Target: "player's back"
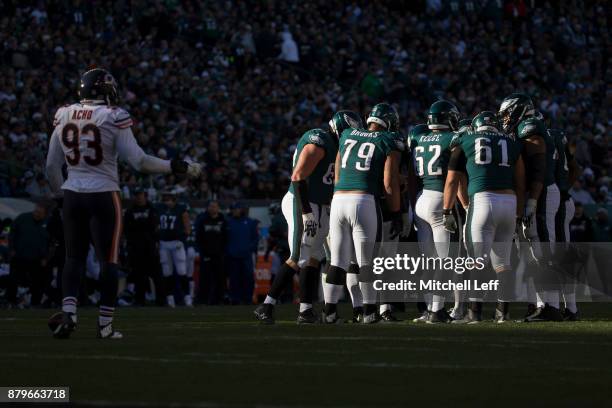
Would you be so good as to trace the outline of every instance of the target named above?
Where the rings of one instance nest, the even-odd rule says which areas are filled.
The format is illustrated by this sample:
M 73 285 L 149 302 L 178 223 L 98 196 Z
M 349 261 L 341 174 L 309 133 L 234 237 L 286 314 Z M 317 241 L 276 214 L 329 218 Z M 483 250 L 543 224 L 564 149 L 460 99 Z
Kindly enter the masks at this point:
M 468 194 L 471 196 L 479 192 L 512 189 L 514 188 L 514 169 L 521 151 L 521 142 L 514 136 L 491 130 L 465 132 L 456 136 L 451 143 L 451 147 L 460 146 L 466 156 L 466 168 L 468 176 Z
M 447 131 L 430 131 L 426 133 L 417 135 L 409 139 L 409 147 L 413 157 L 416 173 L 423 183 L 423 189 L 443 192 L 450 155 L 450 151 L 449 147 L 455 132 Z
M 372 131 L 353 129 L 346 129 L 341 136 L 339 146 L 340 161 L 339 180 L 335 187 L 336 191 L 340 190 L 347 191 L 353 190 L 358 191 L 363 191 L 378 197 L 382 194 L 383 177 L 386 158 L 392 151 L 403 151 L 403 142 L 392 133 L 383 131 Z
M 68 177 L 61 188 L 79 192 L 96 192 L 119 191 L 117 161 L 117 149 L 116 140 L 119 132 L 130 127 L 132 123 L 129 113 L 120 108 L 104 105 L 93 105 L 77 103 L 59 108 L 55 116 L 54 124 L 56 128 L 54 136 L 58 137 L 66 160 Z

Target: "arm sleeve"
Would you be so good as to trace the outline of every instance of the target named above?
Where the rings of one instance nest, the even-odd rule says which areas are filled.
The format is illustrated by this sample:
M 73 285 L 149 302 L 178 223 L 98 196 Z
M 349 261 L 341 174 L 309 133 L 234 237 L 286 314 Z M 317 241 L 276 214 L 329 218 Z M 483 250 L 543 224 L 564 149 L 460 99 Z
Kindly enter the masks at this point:
M 448 170 L 457 171 L 465 173 L 466 171 L 466 164 L 467 162 L 466 157 L 461 146 L 456 146 L 452 151 L 449 159 L 448 166 Z
M 62 195 L 61 187 L 64 181 L 64 178 L 62 172 L 62 167 L 65 163 L 65 159 L 59 139 L 59 128 L 57 126 L 51 136 L 50 144 L 46 162 L 46 171 L 49 182 L 50 188 L 54 196 L 58 197 Z
M 130 128 L 120 129 L 117 138 L 117 151 L 121 159 L 129 163 L 129 165 L 138 171 L 145 173 L 152 173 L 167 174 L 171 173 L 171 168 L 170 161 L 157 158 L 156 156 L 147 155 L 137 143 Z

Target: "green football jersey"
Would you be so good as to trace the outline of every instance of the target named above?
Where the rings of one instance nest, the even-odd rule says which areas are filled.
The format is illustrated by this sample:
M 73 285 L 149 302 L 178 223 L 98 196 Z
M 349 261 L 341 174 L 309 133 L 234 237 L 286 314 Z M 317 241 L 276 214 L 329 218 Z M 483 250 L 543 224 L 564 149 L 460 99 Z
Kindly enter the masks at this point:
M 534 117 L 530 117 L 520 122 L 517 128 L 517 132 L 519 139 L 525 139 L 534 135 L 538 135 L 544 138 L 546 149 L 546 175 L 544 185 L 548 186 L 555 183 L 555 142 L 548 132 L 544 122 Z
M 306 145 L 313 144 L 324 149 L 325 153 L 324 157 L 318 163 L 311 175 L 307 178 L 309 201 L 313 203 L 324 205 L 329 205 L 333 194 L 334 172 L 334 168 L 336 156 L 338 149 L 337 143 L 332 135 L 321 129 L 313 129 L 304 133 L 298 142 L 293 158 L 293 168 L 297 164 L 299 156 Z M 293 185 L 290 185 L 289 191 L 294 193 Z
M 569 171 L 567 155 L 566 156 L 568 141 L 564 131 L 556 129 L 549 129 L 548 133 L 555 143 L 555 181 L 560 191 L 567 192 L 571 187 L 569 184 Z
M 472 196 L 478 192 L 508 189 L 514 189 L 514 176 L 515 166 L 521 152 L 522 142 L 512 135 L 491 131 L 469 131 L 456 136 L 451 143 L 451 149 L 458 146 L 464 152 L 466 159 L 466 168 L 468 179 L 468 195 Z
M 410 137 L 409 148 L 412 154 L 415 170 L 417 175 L 422 181 L 423 185 L 423 189 L 443 192 L 447 171 L 448 163 L 450 156 L 450 144 L 455 134 L 453 131 L 429 131 L 428 133 Z
M 183 241 L 186 239 L 183 221 L 183 213 L 188 212 L 188 206 L 178 203 L 172 208 L 171 208 L 161 202 L 157 208 L 159 216 L 159 237 L 161 241 L 173 241 L 178 240 Z
M 387 156 L 396 151 L 401 153 L 404 149 L 404 143 L 397 133 L 393 132 L 346 129 L 341 136 L 339 146 L 339 152 L 342 166 L 339 170 L 339 179 L 334 190 L 359 190 L 381 197 L 383 190 L 384 165 Z

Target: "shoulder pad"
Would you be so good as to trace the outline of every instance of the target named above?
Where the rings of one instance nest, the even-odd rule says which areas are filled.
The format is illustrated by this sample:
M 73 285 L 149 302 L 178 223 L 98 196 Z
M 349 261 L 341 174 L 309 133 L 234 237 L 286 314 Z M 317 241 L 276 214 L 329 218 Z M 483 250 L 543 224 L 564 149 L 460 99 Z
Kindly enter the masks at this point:
M 65 112 L 67 107 L 71 105 L 65 105 L 63 106 L 58 108 L 54 116 L 53 126 L 56 127 L 61 121 L 61 119 Z
M 546 129 L 543 122 L 536 118 L 528 118 L 519 124 L 517 129 L 518 139 L 524 139 L 528 138 L 532 136 L 540 136 L 545 137 L 546 133 Z
M 302 137 L 306 144 L 313 144 L 317 146 L 324 147 L 325 145 L 326 132 L 321 129 L 314 129 L 306 132 Z
M 461 145 L 462 139 L 463 136 L 465 132 L 458 132 L 454 134 L 449 145 L 449 147 L 451 150 L 456 147 L 460 145 Z
M 388 134 L 394 145 L 394 148 L 399 151 L 402 152 L 406 150 L 406 143 L 403 141 L 405 140 L 403 136 L 400 132 L 396 131 L 397 132 L 389 132 Z
M 130 128 L 133 124 L 132 118 L 128 112 L 122 108 L 114 107 L 111 111 L 109 118 L 112 122 L 113 125 L 121 129 Z

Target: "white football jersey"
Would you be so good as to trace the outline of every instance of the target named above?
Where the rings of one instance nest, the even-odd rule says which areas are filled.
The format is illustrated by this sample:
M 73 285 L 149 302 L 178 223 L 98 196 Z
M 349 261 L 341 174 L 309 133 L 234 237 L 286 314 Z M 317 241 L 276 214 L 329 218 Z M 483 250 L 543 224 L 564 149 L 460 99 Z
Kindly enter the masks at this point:
M 144 160 L 148 158 L 156 164 L 146 172 L 170 172 L 169 162 L 151 157 L 147 157 L 137 143 L 130 128 L 133 124 L 129 113 L 121 108 L 104 105 L 93 105 L 77 103 L 57 109 L 54 121 L 55 128 L 52 135 L 47 160 L 47 170 L 51 188 L 57 196 L 61 193 L 59 189 L 81 192 L 96 192 L 119 191 L 119 180 L 117 160 L 119 157 L 127 161 L 137 170 L 141 170 Z M 67 178 L 64 183 L 60 169 L 65 161 L 67 168 Z

